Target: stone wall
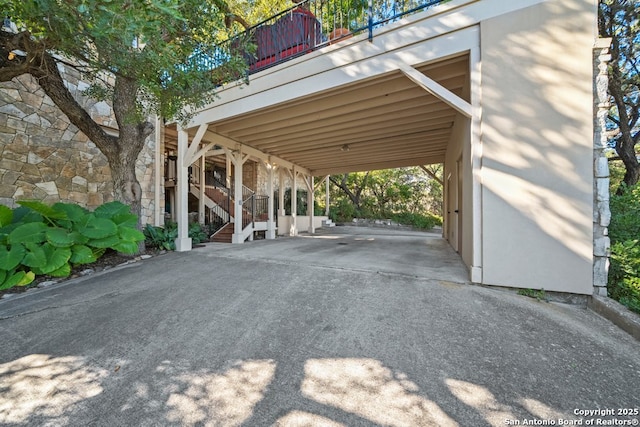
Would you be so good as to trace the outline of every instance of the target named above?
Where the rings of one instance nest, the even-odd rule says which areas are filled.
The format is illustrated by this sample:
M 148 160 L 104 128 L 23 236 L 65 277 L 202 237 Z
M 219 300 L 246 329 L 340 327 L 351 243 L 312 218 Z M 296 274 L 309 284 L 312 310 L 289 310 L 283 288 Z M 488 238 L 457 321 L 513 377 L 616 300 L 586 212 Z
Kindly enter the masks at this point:
M 608 83 L 607 64 L 611 57 L 609 53 L 610 39 L 599 39 L 594 52 L 594 138 L 594 205 L 593 220 L 594 242 L 593 277 L 594 295 L 607 296 L 607 289 L 610 248 L 610 240 L 608 236 L 608 227 L 611 217 L 609 205 L 609 189 L 610 183 L 608 161 L 605 153 L 608 148 L 608 140 L 606 134 L 606 119 L 610 106 L 608 91 Z
M 50 204 L 58 201 L 72 202 L 91 209 L 113 199 L 110 170 L 106 158 L 91 141 L 69 121 L 67 117 L 59 110 L 31 76 L 23 75 L 8 82 L 0 83 L 0 203 L 14 208 L 18 199 L 36 199 Z M 82 91 L 88 87 L 76 70 L 61 66 L 60 69 L 72 94 L 98 123 L 108 128 L 117 129 L 111 106 L 104 102 L 98 102 L 83 96 Z M 151 135 L 136 164 L 137 175 L 143 190 L 143 206 L 142 223 L 152 222 L 154 209 L 153 188 L 153 166 L 155 141 Z

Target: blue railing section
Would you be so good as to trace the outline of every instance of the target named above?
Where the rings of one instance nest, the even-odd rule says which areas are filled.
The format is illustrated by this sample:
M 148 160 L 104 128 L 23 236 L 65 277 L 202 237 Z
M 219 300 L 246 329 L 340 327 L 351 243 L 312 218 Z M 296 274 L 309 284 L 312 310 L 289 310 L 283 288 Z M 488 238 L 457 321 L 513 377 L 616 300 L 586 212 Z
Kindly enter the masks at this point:
M 369 41 L 373 39 L 374 29 L 398 20 L 407 15 L 419 12 L 448 1 L 443 0 L 306 0 L 249 28 L 216 47 L 213 52 L 198 51 L 192 56 L 190 66 L 202 69 L 211 70 L 239 58 L 244 61 L 250 74 L 267 68 L 357 34 L 368 32 Z

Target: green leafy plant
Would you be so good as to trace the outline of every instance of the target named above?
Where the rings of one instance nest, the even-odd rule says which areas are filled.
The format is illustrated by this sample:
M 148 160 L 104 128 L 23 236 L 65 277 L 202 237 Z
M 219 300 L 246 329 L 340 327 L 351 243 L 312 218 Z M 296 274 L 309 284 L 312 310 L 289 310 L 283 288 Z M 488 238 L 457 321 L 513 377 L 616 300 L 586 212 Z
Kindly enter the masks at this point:
M 130 213 L 130 208 L 119 202 L 112 202 L 102 205 L 92 212 L 74 204 L 58 203 L 50 206 L 38 201 L 19 201 L 20 207 L 12 210 L 5 206 L 0 206 L 0 290 L 5 290 L 17 286 L 29 285 L 37 275 L 46 275 L 54 277 L 68 277 L 74 266 L 95 262 L 108 248 L 123 253 L 136 253 L 139 249 L 139 243 L 144 240 L 144 236 L 137 228 L 137 216 Z
M 536 290 L 528 288 L 524 289 L 519 289 L 517 293 L 518 293 L 518 295 L 526 296 L 528 297 L 537 299 L 539 301 L 547 301 L 547 297 L 545 292 L 544 289 Z
M 147 246 L 163 250 L 175 250 L 175 240 L 178 236 L 177 224 L 174 222 L 167 222 L 164 227 L 154 226 L 147 224 L 143 231 L 145 236 Z
M 143 231 L 147 246 L 163 250 L 175 250 L 175 241 L 178 236 L 177 223 L 172 221 L 167 221 L 163 227 L 147 225 Z M 204 228 L 197 222 L 189 224 L 188 235 L 192 240 L 192 244 L 196 244 L 208 241 L 208 236 Z
M 188 234 L 191 239 L 193 244 L 196 244 L 208 241 L 208 237 L 200 223 L 194 222 L 189 225 Z
M 610 202 L 612 217 L 609 229 L 609 234 L 611 241 L 611 261 L 608 280 L 608 290 L 609 296 L 634 311 L 640 313 L 640 186 L 628 187 L 622 184 L 620 193 L 612 195 Z

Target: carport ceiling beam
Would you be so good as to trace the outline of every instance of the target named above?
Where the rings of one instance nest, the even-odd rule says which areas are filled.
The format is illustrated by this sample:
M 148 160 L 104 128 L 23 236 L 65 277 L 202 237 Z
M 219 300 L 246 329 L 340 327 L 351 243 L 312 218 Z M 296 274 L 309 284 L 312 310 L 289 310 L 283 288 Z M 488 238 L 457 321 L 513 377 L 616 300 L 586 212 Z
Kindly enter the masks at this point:
M 444 155 L 439 156 L 414 158 L 410 159 L 404 159 L 392 161 L 385 161 L 365 163 L 356 164 L 324 168 L 320 168 L 312 170 L 312 174 L 315 176 L 321 176 L 331 174 L 335 174 L 351 172 L 397 168 L 402 167 L 417 166 L 421 164 L 425 164 L 442 163 L 444 160 Z
M 231 150 L 235 150 L 241 147 L 242 148 L 242 152 L 249 155 L 264 161 L 277 164 L 288 169 L 293 169 L 294 165 L 293 163 L 276 156 L 264 152 L 239 142 L 220 134 L 211 131 L 207 131 L 205 135 L 206 139 L 213 142 L 217 145 L 224 147 Z M 310 174 L 308 169 L 295 165 L 298 171 L 308 175 Z
M 472 118 L 473 114 L 473 110 L 471 104 L 453 93 L 435 81 L 426 76 L 416 69 L 404 63 L 399 63 L 399 70 L 412 81 L 425 90 L 438 98 L 468 118 Z

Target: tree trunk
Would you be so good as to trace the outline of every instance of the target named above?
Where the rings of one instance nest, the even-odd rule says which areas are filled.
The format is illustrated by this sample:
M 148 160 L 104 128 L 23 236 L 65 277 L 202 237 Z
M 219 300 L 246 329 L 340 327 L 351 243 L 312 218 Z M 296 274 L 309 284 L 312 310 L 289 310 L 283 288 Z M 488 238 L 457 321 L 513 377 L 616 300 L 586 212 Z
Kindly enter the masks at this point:
M 120 139 L 121 147 L 121 151 L 112 154 L 106 155 L 111 172 L 114 199 L 123 203 L 131 207 L 131 212 L 138 216 L 138 223 L 140 229 L 141 227 L 141 220 L 142 206 L 141 204 L 142 190 L 136 176 L 136 161 L 137 157 L 144 145 L 144 140 L 127 142 Z

